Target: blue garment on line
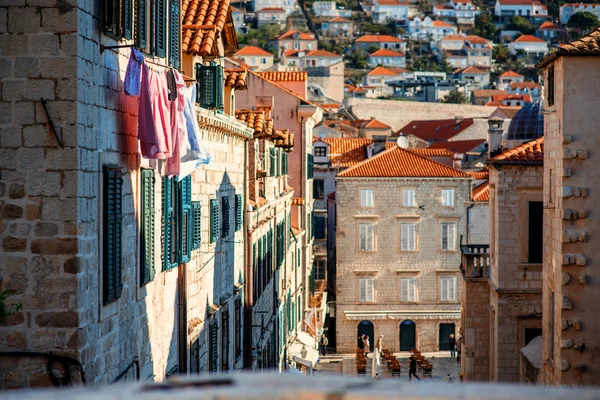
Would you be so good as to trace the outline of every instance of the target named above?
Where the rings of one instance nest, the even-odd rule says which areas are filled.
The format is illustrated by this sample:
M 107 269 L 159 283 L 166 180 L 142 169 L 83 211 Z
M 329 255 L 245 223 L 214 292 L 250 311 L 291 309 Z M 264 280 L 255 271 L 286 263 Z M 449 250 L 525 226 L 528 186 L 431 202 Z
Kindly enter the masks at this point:
M 135 48 L 131 47 L 131 52 L 126 71 L 124 83 L 124 89 L 126 94 L 133 96 L 140 96 L 140 87 L 141 67 L 144 63 L 145 59 L 143 54 Z

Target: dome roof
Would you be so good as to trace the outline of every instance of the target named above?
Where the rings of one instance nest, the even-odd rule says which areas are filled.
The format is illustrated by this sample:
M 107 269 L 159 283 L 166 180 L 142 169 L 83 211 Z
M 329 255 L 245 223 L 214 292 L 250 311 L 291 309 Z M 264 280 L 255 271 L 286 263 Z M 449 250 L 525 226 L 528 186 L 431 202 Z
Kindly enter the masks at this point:
M 510 123 L 508 130 L 508 140 L 532 140 L 543 136 L 543 123 L 542 104 L 541 99 L 533 103 L 527 103 L 515 114 Z

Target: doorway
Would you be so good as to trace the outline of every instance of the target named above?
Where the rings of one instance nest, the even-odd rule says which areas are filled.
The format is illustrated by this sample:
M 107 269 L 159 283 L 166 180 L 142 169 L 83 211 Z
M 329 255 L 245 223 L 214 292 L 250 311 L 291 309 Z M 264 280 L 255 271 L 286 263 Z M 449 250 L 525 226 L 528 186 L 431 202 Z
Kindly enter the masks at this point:
M 449 340 L 449 335 L 455 335 L 455 323 L 441 323 L 439 329 L 439 351 L 450 351 Z
M 409 320 L 404 320 L 400 325 L 400 351 L 409 351 L 416 348 L 416 325 L 413 321 Z
M 368 320 L 364 320 L 359 323 L 358 327 L 357 342 L 358 344 L 359 337 L 364 334 L 368 336 L 369 338 L 370 347 L 369 351 L 373 351 L 374 349 L 374 328 L 373 324 L 369 321 Z

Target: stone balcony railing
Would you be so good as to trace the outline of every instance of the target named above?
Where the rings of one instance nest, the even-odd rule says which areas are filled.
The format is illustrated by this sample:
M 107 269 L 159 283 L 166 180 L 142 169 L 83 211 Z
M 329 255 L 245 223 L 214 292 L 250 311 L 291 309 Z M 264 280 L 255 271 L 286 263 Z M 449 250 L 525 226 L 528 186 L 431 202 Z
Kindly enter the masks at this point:
M 487 279 L 490 275 L 490 265 L 489 244 L 470 244 L 461 246 L 461 272 L 465 278 L 478 278 Z

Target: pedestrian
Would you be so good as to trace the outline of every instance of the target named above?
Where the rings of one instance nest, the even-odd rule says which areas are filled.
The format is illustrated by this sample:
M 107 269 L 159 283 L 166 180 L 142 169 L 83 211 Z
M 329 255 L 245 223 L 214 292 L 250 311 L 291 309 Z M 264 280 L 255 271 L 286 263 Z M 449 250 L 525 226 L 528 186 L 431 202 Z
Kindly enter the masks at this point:
M 384 336 L 382 335 L 380 335 L 377 341 L 377 342 L 376 346 L 380 354 L 380 356 L 383 352 L 383 340 Z
M 322 335 L 319 342 L 319 346 L 321 355 L 324 356 L 326 355 L 326 349 L 328 344 L 328 340 L 324 333 Z
M 370 341 L 369 336 L 365 334 L 363 337 L 364 349 L 364 355 L 366 356 L 370 351 Z
M 459 337 L 456 344 L 457 352 L 457 362 L 460 362 L 461 358 L 462 342 L 462 337 Z
M 453 358 L 456 356 L 456 340 L 453 334 L 450 334 L 449 339 L 449 345 L 452 359 Z
M 372 379 L 380 379 L 380 375 L 381 359 L 380 354 L 378 348 L 375 348 L 372 361 Z
M 453 383 L 453 379 L 451 378 L 450 374 L 447 374 L 447 378 L 446 376 L 445 381 L 447 383 Z
M 358 336 L 358 349 L 362 351 L 361 352 L 364 356 L 364 335 L 362 334 Z
M 414 357 L 412 356 L 410 357 L 409 372 L 409 380 L 410 382 L 413 375 L 418 380 L 420 381 L 420 378 L 416 375 L 417 367 L 417 363 Z

